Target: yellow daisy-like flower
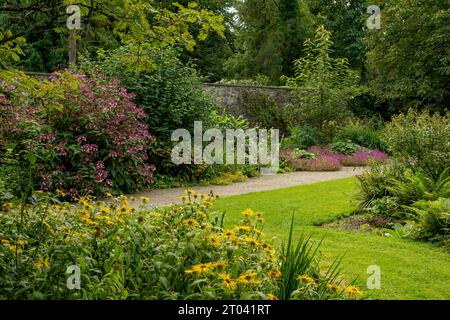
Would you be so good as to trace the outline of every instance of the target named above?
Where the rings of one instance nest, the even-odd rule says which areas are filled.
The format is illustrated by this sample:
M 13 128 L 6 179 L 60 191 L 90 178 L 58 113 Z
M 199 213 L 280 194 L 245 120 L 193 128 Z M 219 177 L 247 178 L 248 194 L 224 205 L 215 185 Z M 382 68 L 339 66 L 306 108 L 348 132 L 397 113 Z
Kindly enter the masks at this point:
M 251 280 L 255 280 L 254 279 L 257 275 L 257 273 L 255 272 L 246 272 L 248 273 L 241 274 L 238 278 L 238 283 L 245 284 L 249 284 Z
M 243 217 L 248 218 L 252 217 L 255 213 L 254 212 L 252 209 L 247 209 L 243 211 L 242 214 Z
M 253 229 L 252 227 L 248 226 L 236 226 L 234 229 L 238 231 L 252 231 Z
M 195 193 L 195 191 L 193 190 L 188 189 L 184 191 L 186 192 L 185 193 L 189 195 L 191 195 Z
M 280 278 L 282 274 L 280 269 L 278 268 L 276 268 L 274 269 L 269 272 L 269 276 L 275 279 L 279 279 Z
M 1 239 L 1 241 L 0 241 L 2 244 L 6 244 L 10 243 L 10 241 L 5 239 Z
M 210 272 L 211 271 L 211 267 L 210 264 L 197 264 L 199 265 L 194 265 L 191 269 L 185 270 L 185 273 L 190 274 L 205 274 Z
M 104 206 L 102 206 L 98 209 L 100 209 L 101 213 L 106 214 L 110 213 L 110 209 Z
M 140 198 L 143 203 L 146 204 L 150 202 L 150 198 L 146 197 L 142 197 Z
M 114 196 L 112 194 L 108 192 L 108 193 L 105 194 L 106 197 L 111 198 Z
M 62 198 L 64 198 L 66 195 L 66 193 L 60 189 L 56 189 L 58 190 L 55 190 L 56 195 Z
M 7 212 L 11 210 L 13 208 L 13 204 L 9 202 L 2 205 L 2 210 Z
M 130 213 L 132 210 L 132 208 L 126 205 L 124 205 L 122 206 L 117 209 L 118 213 L 123 214 Z
M 8 249 L 11 251 L 16 253 L 19 254 L 23 253 L 23 250 L 14 245 L 10 245 Z
M 222 268 L 222 269 L 226 267 L 228 265 L 227 262 L 223 261 L 218 261 L 220 262 L 215 262 L 209 263 L 210 267 L 215 268 Z
M 274 301 L 279 300 L 278 297 L 277 297 L 274 295 L 270 293 L 266 295 L 268 300 Z
M 345 293 L 346 293 L 350 296 L 354 298 L 358 298 L 362 296 L 363 295 L 362 293 L 357 287 L 353 286 L 349 285 L 351 286 L 347 286 L 346 290 L 345 288 Z
M 310 284 L 314 282 L 314 279 L 307 275 L 301 275 L 297 277 L 297 280 L 303 283 Z
M 237 288 L 237 284 L 236 283 L 232 278 L 230 274 L 226 273 L 223 273 L 219 275 L 219 277 L 222 281 L 222 285 L 227 289 L 231 290 L 235 290 Z
M 224 238 L 228 239 L 232 239 L 235 235 L 235 233 L 231 230 L 225 230 L 223 233 Z
M 338 292 L 340 289 L 339 285 L 335 283 L 330 283 L 332 284 L 327 284 L 327 288 L 335 292 Z
M 252 246 L 259 247 L 261 246 L 260 242 L 257 240 L 251 237 L 247 236 L 245 236 L 245 241 Z
M 220 238 L 215 236 L 213 236 L 208 239 L 208 240 L 213 246 L 218 247 L 220 246 L 222 242 Z
M 194 219 L 190 218 L 192 219 L 187 219 L 183 220 L 183 224 L 187 226 L 194 226 L 198 225 L 198 222 Z
M 188 197 L 186 196 L 182 196 L 181 195 L 180 200 L 184 202 L 188 200 Z
M 46 258 L 45 259 L 41 257 L 42 258 L 40 258 L 34 262 L 34 267 L 39 270 L 47 268 L 50 266 L 49 260 L 50 259 Z
M 24 240 L 18 240 L 18 242 L 20 245 L 24 245 L 28 244 L 28 241 Z

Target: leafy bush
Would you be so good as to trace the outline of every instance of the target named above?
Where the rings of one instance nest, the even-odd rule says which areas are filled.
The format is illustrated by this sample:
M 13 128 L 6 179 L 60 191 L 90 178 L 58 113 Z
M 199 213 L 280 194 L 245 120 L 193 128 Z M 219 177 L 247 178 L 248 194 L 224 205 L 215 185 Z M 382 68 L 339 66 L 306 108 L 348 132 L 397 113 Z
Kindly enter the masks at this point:
M 289 137 L 283 139 L 282 143 L 284 147 L 289 148 L 293 148 L 306 149 L 312 146 L 316 145 L 320 145 L 323 141 L 324 137 L 320 130 L 310 127 L 295 127 L 291 129 L 291 133 Z
M 205 299 L 275 299 L 283 272 L 277 252 L 272 246 L 263 240 L 261 231 L 263 218 L 261 214 L 248 209 L 242 213 L 242 220 L 238 226 L 227 229 L 220 227 L 224 216 L 210 211 L 215 195 L 201 195 L 187 189 L 187 195 L 182 197 L 183 204 L 159 209 L 147 205 L 149 199 L 141 197 L 142 205 L 127 197 L 112 198 L 107 202 L 94 202 L 88 197 L 82 197 L 76 205 L 54 202 L 47 193 L 40 192 L 33 194 L 34 205 L 24 207 L 10 204 L 0 211 L 0 274 L 0 298 L 5 299 L 184 299 L 188 300 Z M 68 266 L 79 266 L 81 274 L 81 289 L 71 290 L 66 287 Z M 353 297 L 348 289 L 333 282 L 320 297 Z M 311 278 L 310 287 L 321 286 L 320 277 L 304 269 L 305 275 L 296 275 Z M 312 294 L 309 299 L 318 298 Z
M 381 133 L 377 130 L 373 129 L 373 125 L 365 123 L 361 121 L 351 121 L 343 127 L 339 129 L 337 133 L 335 138 L 335 142 L 342 141 L 349 141 L 355 144 L 366 148 L 373 149 L 385 150 L 387 148 L 381 140 Z
M 332 144 L 331 145 L 332 150 L 337 153 L 349 154 L 353 154 L 357 152 L 358 151 L 362 150 L 362 147 L 350 141 L 340 141 Z
M 400 204 L 411 205 L 420 200 L 433 201 L 439 198 L 450 198 L 450 168 L 446 168 L 436 180 L 429 176 L 421 172 L 414 173 L 411 169 L 407 169 L 400 178 L 392 179 L 388 182 L 390 184 L 387 188 L 393 196 L 399 199 Z
M 305 150 L 301 150 L 297 148 L 292 151 L 292 156 L 297 158 L 306 159 L 315 159 L 316 157 L 317 156 L 313 153 L 309 152 Z
M 22 167 L 24 179 L 17 184 L 21 187 L 26 179 L 32 180 L 32 188 L 54 191 L 58 189 L 66 191 L 61 193 L 72 199 L 87 194 L 102 194 L 108 191 L 123 192 L 133 192 L 151 183 L 154 167 L 147 162 L 147 148 L 153 137 L 148 133 L 146 125 L 142 120 L 146 119 L 146 114 L 132 102 L 133 96 L 124 89 L 119 87 L 117 81 L 111 83 L 101 84 L 80 74 L 73 75 L 67 72 L 53 74 L 49 80 L 41 82 L 21 74 L 5 73 L 3 82 L 0 89 L 4 97 L 0 104 L 0 150 L 6 156 L 1 159 L 0 167 Z
M 405 166 L 409 167 L 415 171 L 423 171 L 432 178 L 437 179 L 443 170 L 450 165 L 450 145 L 449 140 L 450 120 L 449 115 L 441 116 L 437 114 L 431 115 L 428 112 L 420 113 L 413 111 L 409 111 L 406 115 L 402 114 L 393 118 L 392 122 L 387 125 L 383 133 L 382 137 L 394 159 L 400 162 Z
M 434 201 L 427 201 L 423 200 L 416 203 L 410 208 L 420 217 L 418 225 L 418 230 L 416 235 L 419 239 L 434 242 L 440 242 L 446 245 L 450 248 L 450 198 L 440 198 Z
M 146 120 L 150 133 L 164 142 L 170 142 L 170 138 L 173 131 L 181 128 L 193 131 L 194 121 L 204 121 L 204 127 L 211 125 L 211 110 L 217 109 L 217 104 L 211 96 L 202 89 L 202 78 L 198 75 L 194 68 L 183 64 L 174 50 L 149 50 L 140 56 L 140 64 L 130 65 L 128 57 L 134 53 L 126 46 L 107 53 L 100 53 L 98 61 L 91 61 L 86 58 L 80 60 L 80 69 L 92 75 L 99 73 L 104 74 L 109 78 L 120 79 L 122 85 L 130 92 L 135 93 L 135 101 L 149 116 Z
M 238 102 L 242 107 L 242 111 L 245 118 L 249 120 L 250 125 L 253 126 L 268 129 L 279 129 L 282 136 L 287 132 L 287 125 L 284 119 L 281 108 L 269 95 L 262 93 L 257 93 L 245 92 L 239 97 Z

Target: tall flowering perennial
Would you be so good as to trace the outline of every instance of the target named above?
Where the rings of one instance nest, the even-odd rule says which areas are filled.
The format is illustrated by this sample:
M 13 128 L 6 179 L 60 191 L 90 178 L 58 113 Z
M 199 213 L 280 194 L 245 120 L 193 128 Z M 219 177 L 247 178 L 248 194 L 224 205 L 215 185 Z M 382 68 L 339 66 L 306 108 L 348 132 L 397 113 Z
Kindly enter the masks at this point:
M 66 190 L 69 197 L 74 198 L 84 194 L 102 194 L 108 191 L 130 192 L 151 184 L 155 167 L 148 162 L 147 154 L 149 143 L 155 138 L 149 134 L 145 121 L 147 117 L 144 111 L 133 103 L 133 95 L 119 86 L 119 80 L 108 83 L 87 78 L 84 74 L 54 73 L 49 80 L 41 82 L 23 75 L 14 75 L 4 81 L 0 86 L 0 150 L 5 150 L 12 145 L 16 145 L 12 153 L 16 155 L 25 152 L 37 155 L 34 171 L 34 179 L 35 187 L 51 191 L 58 189 Z

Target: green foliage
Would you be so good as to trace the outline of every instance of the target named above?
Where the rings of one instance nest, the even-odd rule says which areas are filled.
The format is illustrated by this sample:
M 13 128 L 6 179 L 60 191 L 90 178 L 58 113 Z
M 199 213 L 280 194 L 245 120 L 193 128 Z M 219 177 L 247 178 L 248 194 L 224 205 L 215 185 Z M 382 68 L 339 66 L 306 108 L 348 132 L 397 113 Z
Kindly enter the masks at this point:
M 309 39 L 305 41 L 304 57 L 299 59 L 294 62 L 294 77 L 284 77 L 288 85 L 296 89 L 293 93 L 293 101 L 289 109 L 289 118 L 294 124 L 299 124 L 308 125 L 322 130 L 326 128 L 327 124 L 331 122 L 338 123 L 344 123 L 351 113 L 348 107 L 348 101 L 360 91 L 357 85 L 359 77 L 356 73 L 349 68 L 346 58 L 340 59 L 330 57 L 331 49 L 331 34 L 322 26 L 317 29 L 314 40 Z
M 400 204 L 411 205 L 419 200 L 434 201 L 441 197 L 445 198 L 450 197 L 450 168 L 446 168 L 436 180 L 429 176 L 421 172 L 413 173 L 413 171 L 409 169 L 404 172 L 403 176 L 399 179 L 393 179 L 388 183 L 391 185 L 387 188 L 393 196 L 399 199 Z
M 344 0 L 331 1 L 327 0 L 307 0 L 311 13 L 315 15 L 316 24 L 323 24 L 332 34 L 331 39 L 333 43 L 332 47 L 333 53 L 333 57 L 348 58 L 350 66 L 355 69 L 363 71 L 365 67 L 365 61 L 366 45 L 364 42 L 364 33 L 365 23 L 368 16 L 366 13 L 368 5 L 367 0 L 354 0 L 350 1 Z
M 287 132 L 287 127 L 281 107 L 269 95 L 262 93 L 257 93 L 245 92 L 239 96 L 239 105 L 243 107 L 242 111 L 245 118 L 249 120 L 250 126 L 257 127 L 268 129 L 279 129 L 281 136 Z
M 416 203 L 410 209 L 414 211 L 420 218 L 417 226 L 418 230 L 416 235 L 419 239 L 429 241 L 442 243 L 450 247 L 450 199 L 448 198 L 441 198 L 434 201 L 429 201 L 423 200 Z
M 116 78 L 121 80 L 121 84 L 129 91 L 136 95 L 135 102 L 150 115 L 147 122 L 150 132 L 163 142 L 170 142 L 171 133 L 177 129 L 182 128 L 193 131 L 194 121 L 202 121 L 205 127 L 211 124 L 211 111 L 217 107 L 215 100 L 202 90 L 202 79 L 192 67 L 183 65 L 175 51 L 171 50 L 151 50 L 133 60 L 133 49 L 129 47 L 122 47 L 116 50 L 101 54 L 96 62 L 85 58 L 80 62 L 80 68 L 92 74 L 99 73 L 105 74 L 110 78 Z
M 339 288 L 342 280 L 338 280 L 338 276 L 341 271 L 339 267 L 340 263 L 339 259 L 334 262 L 325 272 L 321 274 L 318 265 L 317 253 L 323 241 L 315 243 L 310 237 L 300 236 L 297 243 L 294 244 L 293 234 L 294 216 L 293 214 L 287 242 L 282 245 L 281 253 L 283 257 L 281 265 L 281 275 L 278 296 L 281 300 L 288 300 L 292 297 L 300 300 L 317 299 L 322 300 L 344 298 L 344 293 Z M 314 278 L 309 276 L 314 274 Z
M 282 142 L 283 146 L 287 148 L 295 148 L 306 149 L 312 146 L 317 145 L 321 145 L 325 140 L 324 136 L 321 131 L 315 128 L 307 126 L 301 127 L 295 127 L 291 129 L 290 137 L 284 138 Z
M 124 44 L 131 46 L 136 57 L 144 50 L 180 45 L 191 51 L 195 46 L 197 41 L 204 41 L 209 33 L 215 33 L 222 37 L 224 32 L 223 18 L 206 9 L 198 8 L 197 2 L 191 2 L 184 6 L 175 2 L 169 7 L 160 6 L 153 0 L 112 0 L 68 0 L 44 1 L 31 0 L 26 3 L 18 0 L 11 0 L 0 5 L 0 32 L 7 27 L 11 30 L 14 40 L 22 34 L 27 41 L 28 45 L 25 51 L 28 55 L 24 61 L 24 65 L 31 67 L 33 71 L 52 71 L 66 64 L 66 40 L 69 31 L 66 27 L 67 14 L 66 9 L 68 5 L 75 4 L 81 7 L 82 23 L 83 28 L 77 33 L 80 51 L 94 53 L 100 48 L 105 49 L 112 49 Z M 198 33 L 191 32 L 192 25 L 198 27 Z M 27 21 L 26 27 L 22 22 Z M 39 65 L 32 64 L 39 61 Z
M 339 130 L 334 138 L 335 142 L 340 141 L 350 141 L 355 144 L 359 145 L 366 148 L 382 150 L 386 150 L 386 147 L 381 140 L 381 132 L 372 125 L 366 121 L 355 120 L 357 121 L 351 121 L 341 128 Z
M 450 51 L 449 46 L 450 24 L 450 3 L 446 0 L 429 1 L 425 0 L 383 0 L 378 3 L 382 11 L 382 30 L 366 30 L 366 41 L 368 45 L 367 62 L 368 76 L 370 85 L 379 99 L 387 104 L 386 108 L 394 112 L 405 111 L 409 108 L 428 108 L 435 111 L 444 112 L 449 109 L 449 89 Z
M 314 159 L 316 158 L 316 154 L 309 152 L 305 150 L 302 150 L 297 148 L 293 150 L 292 155 L 293 156 L 297 158 L 310 159 Z
M 426 112 L 419 113 L 414 111 L 409 111 L 406 115 L 402 114 L 394 117 L 391 123 L 388 123 L 383 133 L 382 137 L 394 159 L 403 165 L 409 167 L 415 171 L 422 171 L 436 180 L 445 168 L 450 166 L 450 146 L 449 141 L 450 119 L 450 115 L 440 116 L 437 114 L 431 115 Z
M 362 149 L 360 145 L 354 143 L 349 140 L 347 141 L 339 141 L 332 144 L 331 143 L 331 147 L 334 152 L 341 153 L 349 155 L 353 154 Z
M 22 37 L 18 37 L 14 38 L 10 30 L 2 31 L 0 28 L 0 58 L 1 56 L 0 65 L 0 70 L 9 68 L 13 63 L 17 63 L 24 54 L 21 47 L 25 43 L 25 39 Z
M 228 60 L 226 68 L 233 79 L 252 79 L 261 74 L 270 78 L 272 84 L 280 84 L 281 75 L 292 75 L 292 61 L 301 54 L 301 44 L 311 32 L 313 21 L 312 17 L 306 4 L 302 1 L 280 0 L 269 1 L 259 0 L 246 0 L 236 4 L 240 24 L 236 28 L 236 54 Z

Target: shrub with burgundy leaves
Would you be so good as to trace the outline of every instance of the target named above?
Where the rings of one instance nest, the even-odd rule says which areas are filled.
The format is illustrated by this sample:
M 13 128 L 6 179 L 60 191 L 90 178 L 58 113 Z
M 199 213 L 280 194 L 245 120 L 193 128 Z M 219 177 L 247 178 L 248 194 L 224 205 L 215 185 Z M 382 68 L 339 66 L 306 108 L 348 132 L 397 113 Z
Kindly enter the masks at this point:
M 21 74 L 7 74 L 2 76 L 5 80 L 0 86 L 0 152 L 9 153 L 19 164 L 29 168 L 34 188 L 52 191 L 59 190 L 69 198 L 75 198 L 81 195 L 100 195 L 106 192 L 132 192 L 150 184 L 153 176 L 154 166 L 148 163 L 147 154 L 149 144 L 154 138 L 149 134 L 145 120 L 147 114 L 133 103 L 133 95 L 119 86 L 119 81 L 103 84 L 88 78 L 84 75 L 63 72 L 53 74 L 49 80 L 40 81 Z

